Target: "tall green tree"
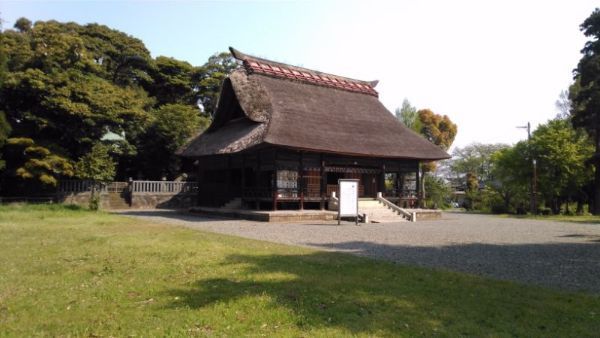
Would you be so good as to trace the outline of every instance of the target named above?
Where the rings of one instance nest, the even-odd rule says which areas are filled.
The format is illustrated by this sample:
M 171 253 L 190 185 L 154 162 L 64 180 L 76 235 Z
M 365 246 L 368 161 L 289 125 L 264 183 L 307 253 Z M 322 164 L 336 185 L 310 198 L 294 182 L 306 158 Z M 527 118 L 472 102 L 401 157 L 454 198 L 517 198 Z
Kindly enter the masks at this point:
M 539 200 L 554 213 L 559 213 L 563 203 L 575 200 L 579 203 L 577 213 L 583 212 L 583 204 L 586 199 L 586 188 L 592 180 L 593 171 L 591 166 L 586 165 L 586 159 L 592 156 L 594 148 L 589 136 L 579 129 L 574 128 L 569 119 L 554 119 L 538 127 L 532 134 L 531 142 L 519 142 L 513 147 L 501 149 L 492 156 L 491 179 L 488 185 L 502 196 L 505 203 L 505 210 L 509 210 L 515 198 L 522 203 L 530 198 L 528 188 L 533 172 L 531 161 L 532 156 L 537 162 L 537 188 Z
M 4 169 L 6 164 L 4 160 L 3 159 L 3 150 L 9 135 L 11 131 L 11 127 L 6 119 L 4 112 L 0 111 L 0 174 Z
M 589 38 L 581 52 L 583 55 L 574 72 L 574 78 L 575 82 L 570 88 L 570 96 L 572 103 L 571 112 L 573 125 L 585 129 L 594 141 L 595 150 L 595 154 L 589 159 L 595 167 L 595 181 L 594 204 L 593 213 L 600 216 L 600 9 L 596 8 L 588 18 L 581 24 L 580 28 L 583 32 L 585 36 Z
M 134 163 L 129 163 L 128 167 L 134 168 L 138 171 L 144 170 L 148 178 L 155 179 L 159 179 L 165 176 L 173 179 L 179 173 L 180 159 L 176 154 L 177 149 L 181 147 L 189 139 L 208 127 L 209 121 L 206 117 L 198 115 L 198 109 L 189 105 L 177 104 L 166 104 L 152 111 L 152 122 L 145 134 L 141 137 L 137 146 L 139 154 L 136 158 Z
M 156 58 L 154 66 L 151 71 L 152 81 L 147 87 L 150 94 L 157 99 L 157 106 L 168 104 L 179 104 L 196 105 L 197 93 L 196 85 L 193 80 L 193 75 L 199 70 L 188 63 L 172 58 L 160 56 Z
M 7 147 L 23 148 L 23 143 L 17 140 L 31 140 L 36 147 L 43 147 L 46 158 L 62 158 L 71 162 L 90 151 L 93 145 L 108 131 L 123 133 L 131 140 L 142 132 L 150 118 L 148 111 L 155 101 L 141 87 L 140 82 L 149 80 L 144 67 L 134 63 L 133 59 L 152 62 L 148 52 L 138 40 L 104 26 L 94 25 L 81 26 L 73 23 L 64 24 L 55 21 L 39 22 L 29 28 L 17 27 L 18 31 L 6 31 L 1 33 L 2 46 L 8 57 L 7 73 L 0 89 L 1 98 L 0 109 L 5 112 L 8 121 L 12 127 L 12 136 L 17 141 L 8 143 Z M 41 175 L 31 175 L 28 167 L 41 156 L 42 152 L 24 152 L 10 151 L 12 160 L 7 163 L 7 169 L 14 177 L 40 179 L 40 182 L 54 184 L 60 172 L 67 176 L 68 170 L 53 170 Z M 33 147 L 28 144 L 25 149 Z
M 90 209 L 95 210 L 99 209 L 99 197 L 97 196 L 97 192 L 100 183 L 113 181 L 116 171 L 116 164 L 110 154 L 111 147 L 98 141 L 91 149 L 90 152 L 80 157 L 75 166 L 75 175 L 82 179 L 92 181 L 92 186 L 89 204 Z
M 18 20 L 14 30 L 0 31 L 0 153 L 5 153 L 6 168 L 2 175 L 3 181 L 12 182 L 19 178 L 52 184 L 59 178 L 71 174 L 70 170 L 46 170 L 43 175 L 31 174 L 32 163 L 40 163 L 42 154 L 45 159 L 62 159 L 71 165 L 87 154 L 107 135 L 120 135 L 121 140 L 112 140 L 111 155 L 118 164 L 117 174 L 122 180 L 135 172 L 142 177 L 154 177 L 160 172 L 176 175 L 178 161 L 173 153 L 185 138 L 197 132 L 209 122 L 209 116 L 197 109 L 200 101 L 210 113 L 218 99 L 220 83 L 238 63 L 227 53 L 214 54 L 203 66 L 195 67 L 186 62 L 163 56 L 153 59 L 141 40 L 105 26 L 97 24 L 83 25 L 53 21 L 39 21 L 34 24 L 23 18 Z M 160 160 L 147 161 L 154 152 L 163 154 Z M 33 147 L 42 147 L 44 151 L 24 151 Z M 7 137 L 6 146 L 2 150 L 2 144 Z
M 7 159 L 15 159 L 16 165 L 15 176 L 25 180 L 34 180 L 50 186 L 56 186 L 58 182 L 57 178 L 63 176 L 71 177 L 74 173 L 73 163 L 68 157 L 63 155 L 63 150 L 53 145 L 45 145 L 37 144 L 32 138 L 18 138 L 12 137 L 7 140 L 8 152 L 9 155 Z M 21 156 L 14 156 L 15 153 Z
M 472 175 L 478 182 L 487 183 L 492 179 L 492 165 L 493 167 L 492 155 L 498 151 L 508 147 L 508 145 L 502 144 L 484 144 L 476 142 L 461 148 L 455 148 L 452 154 L 453 157 L 450 163 L 450 171 L 459 179 L 462 186 L 466 186 L 468 184 L 465 180 L 467 175 Z
M 590 158 L 594 152 L 593 144 L 588 136 L 581 131 L 573 128 L 570 121 L 566 119 L 554 119 L 545 124 L 539 126 L 533 133 L 531 143 L 532 151 L 538 163 L 538 189 L 546 201 L 546 205 L 550 206 L 554 213 L 559 213 L 562 202 L 569 202 L 582 193 L 583 188 L 592 178 L 592 168 L 586 165 L 586 160 Z M 580 203 L 579 208 L 582 212 L 581 199 L 578 199 Z
M 417 108 L 411 105 L 409 101 L 405 98 L 402 103 L 402 107 L 396 109 L 395 114 L 396 118 L 401 121 L 404 125 L 413 130 L 417 132 L 420 132 L 422 125 L 417 112 Z
M 513 212 L 517 209 L 525 210 L 525 206 L 528 202 L 528 194 L 529 184 L 532 173 L 531 162 L 528 160 L 530 155 L 530 148 L 527 142 L 522 141 L 513 146 L 501 149 L 494 153 L 491 157 L 491 175 L 493 178 L 487 185 L 499 195 L 502 201 L 502 211 L 507 212 Z
M 225 78 L 238 66 L 237 61 L 233 58 L 231 54 L 227 52 L 213 54 L 205 64 L 197 69 L 193 77 L 193 79 L 198 96 L 198 101 L 203 107 L 204 111 L 208 114 L 214 114 L 220 93 L 220 87 Z

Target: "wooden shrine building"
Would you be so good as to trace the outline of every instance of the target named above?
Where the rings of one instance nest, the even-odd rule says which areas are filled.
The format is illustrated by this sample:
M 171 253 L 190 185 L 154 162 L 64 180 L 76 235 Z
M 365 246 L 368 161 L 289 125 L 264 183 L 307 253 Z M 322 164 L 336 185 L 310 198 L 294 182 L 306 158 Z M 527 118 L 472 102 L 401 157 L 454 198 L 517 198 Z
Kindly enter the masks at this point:
M 450 158 L 446 152 L 403 125 L 381 103 L 374 88 L 377 82 L 361 81 L 271 61 L 247 55 L 230 48 L 233 55 L 242 64 L 224 80 L 213 121 L 207 130 L 180 149 L 179 154 L 197 164 L 199 187 L 198 204 L 204 206 L 221 206 L 234 199 L 241 199 L 244 207 L 271 210 L 283 209 L 326 208 L 332 192 L 337 191 L 337 183 L 340 178 L 360 179 L 359 197 L 375 197 L 379 191 L 388 199 L 406 207 L 416 206 L 419 195 L 419 162 Z

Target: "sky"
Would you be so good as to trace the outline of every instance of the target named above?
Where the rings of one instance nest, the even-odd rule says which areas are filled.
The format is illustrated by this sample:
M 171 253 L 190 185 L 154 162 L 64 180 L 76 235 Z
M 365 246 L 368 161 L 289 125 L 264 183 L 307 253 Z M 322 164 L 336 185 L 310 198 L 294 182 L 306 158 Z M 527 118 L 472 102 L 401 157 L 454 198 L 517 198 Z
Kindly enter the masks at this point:
M 0 5 L 3 29 L 11 28 L 18 17 L 26 17 L 32 21 L 43 20 L 73 21 L 82 24 L 94 22 L 106 25 L 141 39 L 154 56 L 164 55 L 187 61 L 194 65 L 203 65 L 210 55 L 232 46 L 245 53 L 316 70 L 363 80 L 380 80 L 377 88 L 381 102 L 392 112 L 407 98 L 417 109 L 428 108 L 439 114 L 448 115 L 459 127 L 453 147 L 463 147 L 473 142 L 513 144 L 528 137 L 526 131 L 515 127 L 531 122 L 533 127 L 554 117 L 557 112 L 555 103 L 561 92 L 570 86 L 585 38 L 578 27 L 600 3 L 584 0 L 558 1 L 465 1 L 461 0 L 377 1 L 82 1 L 2 1 Z

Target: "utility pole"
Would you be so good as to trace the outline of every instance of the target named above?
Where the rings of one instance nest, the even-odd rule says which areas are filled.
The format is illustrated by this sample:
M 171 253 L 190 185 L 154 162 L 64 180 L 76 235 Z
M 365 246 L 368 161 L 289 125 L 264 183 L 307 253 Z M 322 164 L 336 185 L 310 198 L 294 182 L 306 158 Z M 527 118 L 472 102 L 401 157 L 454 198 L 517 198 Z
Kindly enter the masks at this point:
M 530 193 L 531 191 L 530 200 L 530 212 L 535 215 L 537 212 L 537 162 L 532 153 L 531 146 L 531 126 L 529 121 L 526 126 L 517 126 L 517 128 L 523 129 L 527 129 L 528 137 L 528 145 L 529 155 L 532 162 L 532 178 L 530 184 Z

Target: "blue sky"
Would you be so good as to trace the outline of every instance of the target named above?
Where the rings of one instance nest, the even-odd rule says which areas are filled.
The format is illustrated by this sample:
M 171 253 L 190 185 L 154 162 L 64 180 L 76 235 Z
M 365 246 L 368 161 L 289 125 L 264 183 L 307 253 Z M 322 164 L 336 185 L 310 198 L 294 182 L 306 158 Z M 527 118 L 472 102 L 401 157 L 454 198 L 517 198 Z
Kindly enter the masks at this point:
M 211 54 L 233 46 L 246 53 L 345 76 L 366 80 L 381 80 L 377 88 L 384 106 L 393 111 L 406 97 L 419 108 L 431 108 L 435 113 L 446 114 L 458 124 L 460 130 L 454 145 L 463 146 L 472 142 L 496 142 L 513 143 L 526 138 L 526 133 L 514 127 L 531 121 L 533 125 L 544 122 L 556 114 L 554 104 L 561 90 L 568 88 L 585 39 L 579 30 L 579 25 L 598 4 L 588 0 L 568 1 L 433 1 L 211 1 L 3 1 L 0 10 L 4 28 L 11 28 L 16 19 L 23 16 L 33 21 L 54 19 L 81 23 L 98 22 L 142 39 L 154 56 L 167 55 L 201 66 Z

